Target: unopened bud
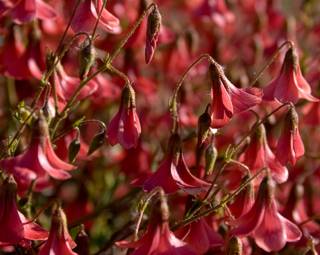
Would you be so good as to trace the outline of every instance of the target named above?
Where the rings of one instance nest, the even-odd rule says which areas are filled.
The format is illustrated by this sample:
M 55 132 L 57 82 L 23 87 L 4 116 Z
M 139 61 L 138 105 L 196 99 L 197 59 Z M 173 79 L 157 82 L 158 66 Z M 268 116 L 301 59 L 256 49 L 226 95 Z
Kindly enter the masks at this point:
M 57 205 L 57 206 L 56 210 L 55 208 L 52 214 L 52 219 L 51 228 L 55 228 L 57 231 L 58 235 L 63 236 L 65 231 L 67 230 L 67 220 L 66 216 L 64 212 L 60 206 L 61 205 Z
M 123 88 L 121 96 L 121 105 L 128 107 L 126 108 L 131 108 L 135 107 L 135 92 L 133 88 L 130 84 L 128 84 Z
M 298 128 L 299 122 L 299 118 L 294 106 L 290 107 L 290 108 L 286 117 L 286 123 L 290 124 L 290 130 L 296 130 L 294 129 Z
M 89 238 L 85 231 L 84 227 L 85 226 L 81 225 L 81 228 L 79 232 L 76 237 L 75 241 L 77 245 L 75 249 L 75 252 L 80 255 L 89 255 Z
M 79 71 L 79 75 L 81 79 L 85 78 L 88 74 L 95 61 L 96 57 L 96 52 L 91 39 L 87 38 L 83 43 L 81 46 L 81 48 L 79 58 L 80 64 Z
M 229 255 L 242 255 L 242 243 L 240 239 L 240 238 L 233 236 L 229 241 L 228 243 L 227 250 L 226 254 Z
M 151 61 L 154 54 L 158 39 L 160 31 L 161 23 L 161 15 L 157 6 L 158 5 L 155 5 L 151 13 L 149 14 L 147 24 L 146 41 L 145 56 L 145 60 L 148 65 Z
M 284 66 L 285 70 L 296 70 L 296 67 L 297 69 L 299 63 L 297 62 L 299 61 L 298 56 L 296 51 L 292 46 L 291 49 L 290 47 L 286 53 L 284 61 Z
M 104 129 L 103 131 L 95 135 L 91 142 L 87 155 L 90 155 L 95 151 L 100 148 L 103 144 L 105 139 L 106 132 Z
M 213 170 L 218 156 L 218 152 L 215 146 L 212 144 L 213 145 L 209 145 L 205 152 L 205 171 L 207 175 L 209 175 L 211 174 Z
M 74 162 L 76 157 L 80 150 L 81 143 L 80 142 L 80 132 L 78 128 L 76 128 L 77 134 L 76 138 L 70 143 L 68 150 L 68 154 L 69 162 L 73 163 Z
M 208 136 L 211 124 L 210 105 L 211 104 L 208 104 L 204 113 L 199 117 L 198 122 L 198 144 L 201 145 L 202 145 Z

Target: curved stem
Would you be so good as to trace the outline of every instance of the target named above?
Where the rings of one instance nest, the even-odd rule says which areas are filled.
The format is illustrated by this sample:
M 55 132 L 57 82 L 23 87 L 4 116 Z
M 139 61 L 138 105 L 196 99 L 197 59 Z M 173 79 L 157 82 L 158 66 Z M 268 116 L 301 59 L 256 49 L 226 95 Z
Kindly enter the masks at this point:
M 210 63 L 214 65 L 218 70 L 218 74 L 222 72 L 222 68 L 221 67 L 210 55 L 206 53 L 207 54 L 203 54 L 194 61 L 187 69 L 183 74 L 177 84 L 174 92 L 172 97 L 170 101 L 170 111 L 172 115 L 173 121 L 173 131 L 171 132 L 175 132 L 177 130 L 178 118 L 178 96 L 181 86 L 182 88 L 183 83 L 186 78 L 188 74 L 193 68 L 204 60 L 206 60 Z
M 134 241 L 138 240 L 138 236 L 139 230 L 142 220 L 144 213 L 151 199 L 157 194 L 162 192 L 162 189 L 160 187 L 156 187 L 148 194 L 147 195 L 146 200 L 143 202 L 141 211 L 140 212 L 136 225 L 134 235 Z
M 267 121 L 267 119 L 275 113 L 280 110 L 284 107 L 292 104 L 289 102 L 288 102 L 281 105 L 271 112 L 265 116 L 264 117 L 263 119 L 257 122 L 256 123 L 250 131 L 234 146 L 233 156 L 238 151 L 242 143 L 255 132 L 258 127 Z
M 280 45 L 276 51 L 272 56 L 271 58 L 266 64 L 259 72 L 256 76 L 254 80 L 250 83 L 249 87 L 253 86 L 260 78 L 263 74 L 265 70 L 269 68 L 272 63 L 273 63 L 280 53 L 281 49 L 288 45 L 290 49 L 294 47 L 294 43 L 292 41 L 288 40 L 289 41 L 286 41 L 282 44 Z
M 60 40 L 56 50 L 54 54 L 55 55 L 57 55 L 59 51 L 60 51 L 63 44 L 63 42 L 71 25 L 73 19 L 79 6 L 81 2 L 81 0 L 78 0 L 73 10 L 70 18 L 66 28 L 64 31 L 64 32 Z
M 150 9 L 155 8 L 156 4 L 152 3 L 144 10 L 139 18 L 134 24 L 133 26 L 128 33 L 119 43 L 116 47 L 116 48 L 111 55 L 109 59 L 109 63 L 111 63 L 119 54 L 121 50 L 127 42 L 129 39 L 131 37 L 142 22 L 145 17 L 148 13 Z
M 98 17 L 95 24 L 94 28 L 92 32 L 92 36 L 90 37 L 94 38 L 96 31 L 102 15 L 103 9 L 105 8 L 107 1 L 108 0 L 104 0 L 101 8 L 99 12 Z

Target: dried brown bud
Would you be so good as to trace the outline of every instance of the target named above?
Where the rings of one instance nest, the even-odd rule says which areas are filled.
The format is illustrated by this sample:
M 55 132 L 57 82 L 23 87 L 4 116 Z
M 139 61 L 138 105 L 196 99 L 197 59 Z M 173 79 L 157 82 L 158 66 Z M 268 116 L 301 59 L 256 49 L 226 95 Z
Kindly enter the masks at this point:
M 156 4 L 152 11 L 149 15 L 148 18 L 147 27 L 146 38 L 145 59 L 145 60 L 148 65 L 151 61 L 154 54 L 158 39 L 161 25 L 161 15 L 157 6 Z

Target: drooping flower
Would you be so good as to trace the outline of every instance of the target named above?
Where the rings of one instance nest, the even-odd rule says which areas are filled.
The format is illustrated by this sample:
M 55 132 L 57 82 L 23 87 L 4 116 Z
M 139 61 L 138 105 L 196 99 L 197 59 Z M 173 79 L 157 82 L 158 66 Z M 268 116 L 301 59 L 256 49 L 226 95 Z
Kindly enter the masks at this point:
M 226 77 L 221 67 L 217 65 L 210 65 L 210 71 L 212 84 L 211 91 L 212 100 L 211 107 L 211 114 L 212 122 L 211 127 L 218 128 L 222 127 L 228 123 L 234 114 L 240 113 L 248 110 L 252 107 L 260 103 L 262 95 L 262 91 L 256 88 L 242 88 L 240 89 L 233 85 Z
M 0 65 L 1 73 L 7 76 L 12 77 L 16 79 L 29 79 L 31 75 L 28 68 L 28 62 L 26 54 L 25 55 L 26 50 L 22 40 L 20 31 L 14 27 L 10 29 L 5 39 L 0 51 Z
M 238 236 L 251 236 L 259 247 L 268 252 L 281 250 L 287 242 L 296 242 L 301 238 L 302 234 L 299 228 L 295 224 L 284 217 L 279 213 L 274 196 L 274 184 L 269 176 L 268 176 L 261 182 L 256 200 L 249 212 L 234 221 L 234 227 L 230 234 Z
M 58 105 L 60 110 L 64 107 L 73 95 L 76 90 L 79 86 L 81 81 L 78 77 L 74 77 L 67 74 L 64 69 L 62 65 L 59 64 L 56 71 L 54 73 L 53 77 L 58 101 Z M 94 93 L 97 90 L 98 86 L 97 82 L 95 80 L 91 80 L 81 89 L 77 98 L 78 100 L 82 100 L 88 97 Z
M 218 247 L 223 245 L 224 243 L 222 238 L 207 222 L 205 218 L 201 218 L 197 221 L 195 221 L 186 226 L 182 229 L 177 231 L 178 232 L 178 236 L 180 237 L 187 243 L 196 251 L 200 254 L 205 254 L 209 249 Z
M 72 239 L 68 231 L 67 224 L 66 216 L 61 208 L 57 208 L 53 213 L 51 222 L 51 226 L 49 236 L 47 240 L 41 248 L 38 254 L 41 255 L 77 255 L 76 253 L 71 250 L 76 247 L 76 243 Z
M 316 126 L 320 124 L 320 102 L 311 102 L 313 103 L 306 104 L 303 109 L 303 120 L 302 118 L 303 123 L 304 123 L 311 126 Z
M 148 17 L 147 28 L 146 37 L 145 58 L 146 63 L 149 64 L 151 61 L 154 54 L 158 39 L 160 31 L 161 23 L 161 15 L 157 6 L 155 6 L 152 11 Z
M 309 101 L 316 102 L 320 100 L 311 95 L 311 89 L 309 83 L 306 81 L 301 72 L 298 56 L 295 49 L 291 47 L 287 52 L 280 72 L 278 76 L 274 80 L 270 82 L 264 90 L 264 95 L 263 99 L 269 101 L 275 100 L 284 103 L 288 102 L 297 103 L 299 99 L 305 99 Z
M 15 1 L 15 3 L 9 7 L 9 11 L 8 9 L 9 14 L 14 22 L 18 24 L 26 23 L 31 21 L 35 19 L 39 19 L 43 20 L 54 19 L 56 16 L 55 10 L 49 5 L 45 2 L 41 0 L 18 0 L 20 1 Z
M 254 199 L 253 186 L 251 182 L 237 195 L 232 203 L 228 204 L 228 208 L 234 218 L 238 218 L 247 213 L 251 208 L 254 202 Z M 243 181 L 246 181 L 249 177 L 248 175 L 243 178 Z
M 228 31 L 233 25 L 235 20 L 235 16 L 227 7 L 225 0 L 218 0 L 214 1 L 208 0 L 203 0 L 199 7 L 195 10 L 194 15 L 197 17 L 202 17 L 212 21 L 214 24 L 220 28 L 225 29 L 225 31 Z
M 167 193 L 172 193 L 177 191 L 180 189 L 184 190 L 190 193 L 198 193 L 207 189 L 210 185 L 209 183 L 197 177 L 192 174 L 187 166 L 182 153 L 181 148 L 181 143 L 180 136 L 176 133 L 171 135 L 168 146 L 168 150 L 164 159 L 160 164 L 157 170 L 150 177 L 146 179 L 143 185 L 143 189 L 148 192 L 159 186 Z
M 107 133 L 107 138 L 110 144 L 113 145 L 120 143 L 124 148 L 129 149 L 137 146 L 139 137 L 141 132 L 141 128 L 139 118 L 136 111 L 135 98 L 135 93 L 131 85 L 126 85 L 122 92 L 121 100 L 119 110 L 110 122 L 108 126 Z
M 26 39 L 23 34 L 21 29 L 17 26 L 12 26 L 9 30 L 8 34 L 6 36 L 5 41 L 1 49 L 0 55 L 1 67 L 1 71 L 4 75 L 18 79 L 28 79 L 35 78 L 40 80 L 45 69 L 44 57 L 45 59 L 44 50 L 44 45 L 40 38 L 40 31 L 38 28 L 34 27 L 32 31 L 30 31 Z M 25 40 L 27 43 L 25 46 Z
M 288 169 L 280 163 L 270 148 L 267 140 L 266 135 L 265 127 L 261 124 L 251 138 L 250 143 L 240 158 L 241 161 L 248 166 L 252 174 L 253 175 L 263 168 L 268 168 L 272 176 L 277 183 L 281 183 L 285 182 L 288 178 Z
M 61 160 L 56 154 L 53 149 L 48 131 L 48 127 L 43 115 L 40 114 L 34 129 L 31 144 L 23 153 L 16 156 L 4 159 L 0 161 L 1 168 L 13 175 L 18 184 L 18 188 L 19 192 L 23 192 L 27 190 L 33 180 L 35 180 L 35 190 L 41 190 L 46 187 L 50 186 L 49 177 L 60 180 L 64 180 L 69 178 L 72 176 L 67 172 L 76 168 L 72 165 Z
M 133 248 L 134 250 L 130 255 L 162 255 L 166 254 L 187 255 L 193 255 L 197 254 L 188 244 L 177 238 L 171 230 L 170 230 L 168 221 L 169 219 L 169 212 L 167 203 L 163 193 L 161 196 L 161 201 L 154 205 L 150 220 L 145 233 L 140 240 L 131 242 L 127 241 L 122 241 L 116 242 L 116 245 L 122 248 Z
M 48 236 L 47 231 L 43 230 L 40 226 L 34 223 L 27 220 L 22 213 L 18 211 L 16 200 L 17 192 L 17 185 L 12 176 L 8 176 L 0 185 L 0 223 L 1 227 L 0 236 L 0 246 L 23 244 L 25 245 L 27 240 L 46 240 Z
M 72 29 L 76 32 L 92 32 L 99 15 L 100 11 L 103 6 L 103 0 L 83 0 L 79 5 L 77 9 L 73 20 L 71 24 Z M 99 26 L 109 33 L 117 34 L 121 32 L 121 28 L 119 19 L 110 12 L 105 8 L 104 8 L 101 15 L 99 22 Z M 73 10 L 77 1 L 66 1 L 68 11 Z
M 298 127 L 299 124 L 298 115 L 294 107 L 291 107 L 285 119 L 284 127 L 283 128 L 282 133 L 278 141 L 276 153 L 276 156 L 280 163 L 284 165 L 290 162 L 293 167 L 297 160 L 304 155 L 304 146 L 300 134 Z

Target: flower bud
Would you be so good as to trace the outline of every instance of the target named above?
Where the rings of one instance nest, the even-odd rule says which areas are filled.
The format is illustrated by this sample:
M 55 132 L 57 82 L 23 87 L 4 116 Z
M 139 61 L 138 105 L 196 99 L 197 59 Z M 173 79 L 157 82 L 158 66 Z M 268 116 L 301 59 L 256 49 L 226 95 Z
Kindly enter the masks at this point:
M 198 122 L 198 145 L 202 145 L 205 141 L 208 136 L 211 124 L 210 108 L 210 104 L 208 104 L 204 113 L 199 117 Z
M 68 151 L 68 157 L 70 162 L 73 163 L 75 160 L 78 153 L 79 153 L 81 144 L 80 143 L 80 132 L 78 128 L 76 128 L 77 134 L 76 138 L 70 143 Z
M 218 152 L 216 148 L 212 143 L 206 150 L 205 153 L 205 171 L 207 175 L 209 175 L 211 174 L 213 170 L 218 156 Z
M 79 57 L 80 65 L 79 71 L 79 75 L 81 79 L 85 78 L 88 74 L 95 61 L 96 57 L 96 52 L 91 39 L 88 38 L 82 43 Z
M 155 6 L 152 11 L 149 15 L 148 18 L 147 27 L 146 38 L 145 59 L 146 63 L 148 64 L 151 62 L 157 43 L 159 35 L 161 23 L 161 15 L 157 6 L 155 4 Z
M 229 241 L 228 243 L 227 250 L 226 254 L 229 255 L 242 255 L 242 243 L 240 239 L 240 238 L 233 236 Z
M 91 154 L 102 146 L 104 142 L 105 137 L 105 133 L 106 133 L 104 129 L 103 131 L 95 135 L 91 142 L 87 155 L 90 155 Z
M 77 245 L 75 249 L 75 252 L 79 255 L 89 255 L 89 238 L 85 231 L 84 227 L 85 226 L 81 225 L 81 228 L 79 232 L 76 237 L 75 241 Z

